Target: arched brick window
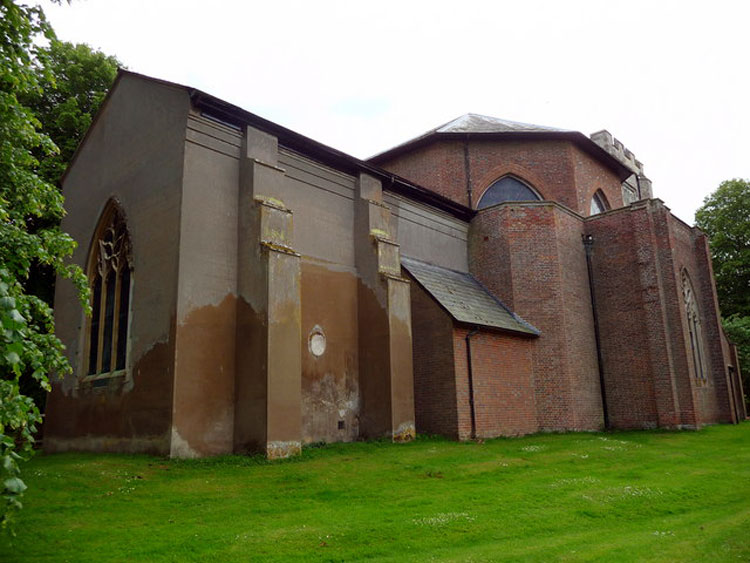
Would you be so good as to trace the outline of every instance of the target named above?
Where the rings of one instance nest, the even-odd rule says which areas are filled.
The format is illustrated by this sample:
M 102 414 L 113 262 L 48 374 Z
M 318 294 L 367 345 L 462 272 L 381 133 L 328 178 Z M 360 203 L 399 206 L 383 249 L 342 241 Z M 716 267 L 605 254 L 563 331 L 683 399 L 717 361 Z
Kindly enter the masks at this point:
M 682 275 L 682 289 L 690 341 L 693 370 L 694 370 L 694 377 L 702 384 L 707 381 L 708 375 L 705 350 L 703 342 L 700 314 L 696 299 L 696 295 L 687 271 L 683 270 Z
M 590 207 L 590 216 L 602 213 L 610 209 L 610 207 L 607 198 L 601 190 L 597 190 L 593 196 L 591 200 Z
M 507 175 L 494 182 L 484 193 L 478 203 L 477 208 L 482 209 L 500 203 L 510 201 L 534 201 L 542 199 L 536 190 L 514 176 Z
M 131 243 L 124 216 L 116 202 L 110 202 L 103 213 L 93 241 L 87 272 L 91 288 L 91 301 L 92 315 L 87 319 L 85 338 L 85 374 L 89 376 L 103 376 L 123 373 L 127 365 L 128 339 L 130 322 L 133 269 Z

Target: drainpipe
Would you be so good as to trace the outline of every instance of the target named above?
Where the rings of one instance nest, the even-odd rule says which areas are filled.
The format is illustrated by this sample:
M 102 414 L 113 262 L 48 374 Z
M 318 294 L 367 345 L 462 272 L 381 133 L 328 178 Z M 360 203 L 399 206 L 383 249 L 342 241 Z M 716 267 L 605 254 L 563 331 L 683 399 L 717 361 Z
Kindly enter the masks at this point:
M 470 438 L 475 441 L 476 437 L 476 420 L 474 396 L 472 363 L 471 346 L 470 339 L 480 331 L 476 327 L 468 332 L 465 338 L 467 359 L 469 394 L 469 400 L 471 423 L 471 431 Z
M 601 342 L 596 303 L 593 280 L 592 255 L 592 249 L 594 241 L 593 236 L 589 235 L 582 235 L 583 242 L 585 250 L 592 311 L 596 346 L 598 369 L 604 422 L 605 430 L 610 428 L 606 395 L 601 346 Z
M 473 210 L 472 184 L 470 167 L 469 148 L 469 135 L 467 134 L 464 140 L 463 150 L 464 154 L 464 166 L 466 182 L 466 186 L 468 201 L 468 207 Z

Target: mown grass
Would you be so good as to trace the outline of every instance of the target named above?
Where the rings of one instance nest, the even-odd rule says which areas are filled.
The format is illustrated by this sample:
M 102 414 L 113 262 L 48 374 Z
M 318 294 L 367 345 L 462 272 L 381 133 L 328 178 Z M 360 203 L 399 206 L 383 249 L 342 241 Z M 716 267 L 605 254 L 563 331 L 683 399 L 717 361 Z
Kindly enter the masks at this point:
M 0 561 L 336 561 L 369 559 L 393 561 L 601 560 L 614 561 L 750 561 L 750 422 L 736 426 L 715 426 L 696 432 L 631 432 L 600 434 L 539 435 L 466 444 L 427 438 L 403 446 L 383 442 L 342 444 L 306 449 L 299 459 L 280 462 L 233 456 L 202 460 L 169 460 L 145 456 L 75 454 L 37 456 L 24 467 L 29 488 L 14 539 L 0 538 Z

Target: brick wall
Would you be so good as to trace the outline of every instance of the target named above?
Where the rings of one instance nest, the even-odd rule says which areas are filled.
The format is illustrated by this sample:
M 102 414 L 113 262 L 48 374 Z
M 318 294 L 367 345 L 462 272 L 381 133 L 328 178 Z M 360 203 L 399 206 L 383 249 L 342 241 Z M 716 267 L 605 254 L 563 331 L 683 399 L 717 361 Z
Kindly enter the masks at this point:
M 458 439 L 456 387 L 452 338 L 453 330 L 452 319 L 412 278 L 411 289 L 412 332 L 412 347 L 414 372 L 414 387 L 415 421 L 417 432 L 423 434 L 439 434 Z
M 539 329 L 542 334 L 532 345 L 532 353 L 538 426 L 542 430 L 599 429 L 603 422 L 592 314 L 584 249 L 582 243 L 583 219 L 554 204 L 505 204 L 483 210 L 474 218 L 470 234 L 470 270 L 485 286 L 523 318 Z
M 543 199 L 558 202 L 583 215 L 588 215 L 591 197 L 597 189 L 603 190 L 612 208 L 622 206 L 621 182 L 613 172 L 568 141 L 546 140 L 482 140 L 472 139 L 468 146 L 468 175 L 471 180 L 473 207 L 477 204 L 485 190 L 503 175 L 512 174 L 526 181 L 539 191 Z M 469 205 L 468 196 L 467 167 L 465 147 L 463 141 L 439 141 L 386 161 L 377 163 L 382 167 L 465 205 Z
M 638 244 L 644 233 L 638 232 L 630 211 L 625 210 L 599 215 L 587 223 L 587 231 L 593 238 L 592 258 L 597 314 L 601 338 L 601 348 L 609 421 L 613 428 L 642 428 L 655 427 L 660 424 L 654 388 L 655 368 L 667 363 L 659 319 L 659 315 L 648 315 L 644 299 L 648 294 L 648 288 L 656 285 L 655 275 L 640 266 L 640 262 L 650 262 L 651 258 L 647 248 L 639 253 Z M 657 321 L 653 327 L 648 324 L 655 316 Z
M 385 162 L 377 162 L 378 166 L 434 191 L 459 203 L 467 205 L 467 188 L 464 158 L 464 144 L 460 141 L 443 141 L 424 146 Z
M 687 271 L 698 299 L 698 307 L 701 317 L 701 325 L 704 339 L 703 348 L 707 356 L 706 364 L 710 372 L 705 383 L 701 384 L 693 377 L 694 369 L 690 373 L 689 379 L 696 411 L 697 424 L 734 421 L 734 411 L 731 407 L 730 388 L 728 366 L 733 363 L 730 355 L 723 349 L 721 340 L 722 334 L 719 311 L 707 239 L 699 230 L 691 228 L 669 213 L 668 222 L 672 237 L 675 260 L 675 278 L 681 283 L 682 270 Z M 692 363 L 688 330 L 684 320 L 685 312 L 683 306 L 680 311 L 682 318 L 682 329 L 688 363 Z
M 470 329 L 454 326 L 452 319 L 414 280 L 411 286 L 416 426 L 419 433 L 444 435 L 452 438 L 467 439 L 471 438 L 471 414 L 469 396 L 468 369 L 465 338 Z M 532 354 L 534 339 L 483 330 L 472 336 L 471 342 L 477 437 L 490 437 L 525 434 L 537 431 Z
M 470 182 L 475 207 L 485 189 L 501 176 L 512 173 L 534 186 L 544 199 L 560 203 L 505 204 L 482 210 L 471 223 L 469 237 L 470 271 L 499 299 L 542 331 L 542 337 L 530 344 L 537 428 L 551 430 L 601 428 L 603 417 L 589 284 L 582 235 L 591 234 L 595 240 L 592 258 L 602 343 L 603 368 L 611 425 L 618 428 L 665 426 L 690 426 L 733 419 L 727 365 L 733 362 L 722 345 L 713 277 L 704 237 L 672 216 L 660 201 L 654 200 L 623 208 L 621 184 L 613 172 L 568 141 L 478 140 L 475 136 L 466 147 L 463 141 L 436 141 L 380 165 L 460 203 L 469 204 L 467 189 Z M 688 271 L 699 298 L 706 352 L 711 374 L 707 385 L 696 384 L 682 294 L 681 271 Z M 586 219 L 592 195 L 601 188 L 614 211 Z M 466 436 L 468 420 L 460 406 L 466 398 L 457 373 L 458 433 Z M 454 334 L 455 370 L 464 369 L 457 356 L 463 353 Z
M 623 206 L 622 184 L 612 171 L 586 153 L 574 146 L 571 151 L 574 164 L 575 181 L 578 188 L 577 192 L 578 200 L 576 209 L 584 216 L 588 216 L 592 199 L 597 190 L 601 190 L 604 194 L 611 209 L 619 208 Z
M 527 434 L 537 431 L 532 352 L 534 340 L 507 334 L 485 331 L 480 331 L 471 336 L 472 374 L 477 437 L 483 438 Z M 469 328 L 457 327 L 453 333 L 453 346 L 455 362 L 456 390 L 458 409 L 458 435 L 460 439 L 468 439 L 471 435 L 471 419 L 466 338 Z
M 593 254 L 594 282 L 601 335 L 606 394 L 611 425 L 618 428 L 665 426 L 695 426 L 706 423 L 732 420 L 727 365 L 731 362 L 722 346 L 713 278 L 704 238 L 699 232 L 676 219 L 660 201 L 652 200 L 586 220 L 586 232 L 594 238 Z M 687 271 L 697 295 L 710 374 L 707 384 L 699 384 L 695 376 L 681 282 L 682 270 Z

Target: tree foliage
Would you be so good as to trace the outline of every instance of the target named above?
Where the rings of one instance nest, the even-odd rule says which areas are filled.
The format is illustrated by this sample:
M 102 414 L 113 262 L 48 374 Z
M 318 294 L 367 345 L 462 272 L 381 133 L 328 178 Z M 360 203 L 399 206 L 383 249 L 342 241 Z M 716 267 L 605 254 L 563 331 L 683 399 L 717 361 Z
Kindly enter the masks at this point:
M 108 56 L 83 44 L 64 42 L 53 38 L 47 46 L 39 48 L 33 61 L 39 87 L 17 95 L 21 104 L 30 109 L 42 125 L 41 131 L 49 137 L 58 148 L 59 152 L 47 155 L 41 146 L 33 153 L 39 161 L 37 172 L 46 182 L 57 184 L 83 138 L 115 78 L 120 64 L 116 57 Z M 55 274 L 53 268 L 34 262 L 25 285 L 27 292 L 40 298 L 51 306 L 54 298 Z M 31 397 L 42 413 L 47 392 L 30 377 L 22 377 L 20 384 L 21 393 Z M 45 224 L 45 220 L 36 220 L 29 226 L 32 230 Z M 46 219 L 53 222 L 57 219 Z
M 704 200 L 702 207 L 696 213 L 696 224 L 709 236 L 720 306 L 723 316 L 728 317 L 733 315 L 750 316 L 750 180 L 733 179 L 721 183 L 718 189 Z
M 718 189 L 704 200 L 702 207 L 696 213 L 696 223 L 709 237 L 720 308 L 724 317 L 723 324 L 726 333 L 737 346 L 746 395 L 750 392 L 750 180 L 734 179 L 722 182 Z
M 59 149 L 59 153 L 48 156 L 40 163 L 39 174 L 50 183 L 56 183 L 64 172 L 76 149 L 85 134 L 116 76 L 118 66 L 122 66 L 118 60 L 84 44 L 74 44 L 53 39 L 48 47 L 40 49 L 36 60 L 39 88 L 30 91 L 20 97 L 20 101 L 31 110 L 43 125 L 43 132 L 49 136 Z
M 747 397 L 750 392 L 750 316 L 735 315 L 723 320 L 723 326 L 726 333 L 730 340 L 736 345 L 740 363 L 740 367 L 743 377 L 743 385 L 747 403 Z
M 20 499 L 26 487 L 20 477 L 19 461 L 31 453 L 35 428 L 41 419 L 38 409 L 31 398 L 20 393 L 19 381 L 25 373 L 45 389 L 49 388 L 48 373 L 70 373 L 70 367 L 63 353 L 63 345 L 55 335 L 52 310 L 44 301 L 26 291 L 25 284 L 33 263 L 50 266 L 58 275 L 72 279 L 84 304 L 88 291 L 85 277 L 80 268 L 65 263 L 65 258 L 71 255 L 77 244 L 57 226 L 64 212 L 62 196 L 58 189 L 39 175 L 40 159 L 59 152 L 50 138 L 40 130 L 41 124 L 30 109 L 18 100 L 39 92 L 41 85 L 35 61 L 39 51 L 33 40 L 43 37 L 53 40 L 54 35 L 39 6 L 30 6 L 7 0 L 0 0 L 0 452 L 2 503 L 0 510 L 0 526 L 5 528 L 15 510 L 21 507 Z

